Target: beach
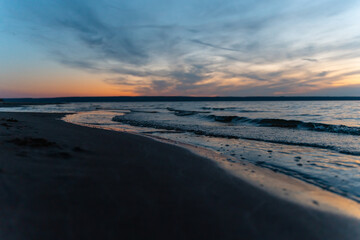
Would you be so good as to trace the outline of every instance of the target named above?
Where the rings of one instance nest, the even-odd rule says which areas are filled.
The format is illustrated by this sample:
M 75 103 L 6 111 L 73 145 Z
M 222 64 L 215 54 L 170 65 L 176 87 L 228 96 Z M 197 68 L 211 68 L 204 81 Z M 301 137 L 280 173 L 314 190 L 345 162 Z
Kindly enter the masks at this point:
M 328 211 L 298 203 L 264 190 L 227 171 L 211 160 L 178 146 L 133 134 L 79 126 L 62 121 L 63 114 L 35 113 L 0 113 L 0 207 L 0 239 L 7 239 L 357 239 L 360 235 L 360 220 L 355 216 Z M 339 196 L 337 200 L 340 207 L 348 200 Z M 314 205 L 320 204 L 315 200 Z

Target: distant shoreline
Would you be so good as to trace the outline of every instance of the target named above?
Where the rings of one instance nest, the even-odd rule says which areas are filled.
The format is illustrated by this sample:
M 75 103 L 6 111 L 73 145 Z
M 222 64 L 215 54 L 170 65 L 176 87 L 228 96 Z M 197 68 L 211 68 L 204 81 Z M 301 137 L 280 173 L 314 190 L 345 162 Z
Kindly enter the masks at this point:
M 248 97 L 197 97 L 175 96 L 138 96 L 134 97 L 124 96 L 119 97 L 67 97 L 45 98 L 3 98 L 4 103 L 44 103 L 59 103 L 82 102 L 167 102 L 190 101 L 256 101 L 360 101 L 360 96 L 345 96 L 341 97 L 325 96 L 311 96 L 307 97 L 303 96 L 286 97 L 284 96 L 274 97 L 270 96 Z

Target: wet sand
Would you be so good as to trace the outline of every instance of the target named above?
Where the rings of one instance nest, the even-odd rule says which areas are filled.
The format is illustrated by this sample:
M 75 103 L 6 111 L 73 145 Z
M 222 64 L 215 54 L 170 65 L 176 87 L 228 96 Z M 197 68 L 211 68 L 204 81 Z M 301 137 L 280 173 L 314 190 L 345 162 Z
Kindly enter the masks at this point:
M 182 148 L 136 135 L 83 127 L 74 125 L 60 121 L 62 114 L 6 113 L 0 113 L 0 239 L 358 239 L 360 235 L 360 219 L 324 211 L 288 200 L 253 185 L 221 168 L 214 162 Z

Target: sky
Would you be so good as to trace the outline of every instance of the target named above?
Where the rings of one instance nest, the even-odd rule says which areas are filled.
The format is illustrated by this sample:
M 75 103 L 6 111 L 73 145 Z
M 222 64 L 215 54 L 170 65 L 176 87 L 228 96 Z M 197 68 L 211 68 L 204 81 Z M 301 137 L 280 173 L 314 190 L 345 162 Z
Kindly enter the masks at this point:
M 25 97 L 106 96 L 129 96 L 144 95 L 155 96 L 354 96 L 360 96 L 360 0 L 354 0 L 207 0 L 44 0 L 0 0 L 0 98 Z

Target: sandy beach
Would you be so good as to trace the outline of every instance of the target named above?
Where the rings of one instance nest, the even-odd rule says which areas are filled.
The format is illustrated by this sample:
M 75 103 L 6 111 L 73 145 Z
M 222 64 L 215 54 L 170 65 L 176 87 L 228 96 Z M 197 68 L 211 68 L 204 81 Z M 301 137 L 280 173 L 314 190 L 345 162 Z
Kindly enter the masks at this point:
M 79 126 L 61 121 L 62 114 L 16 113 L 0 113 L 0 239 L 343 239 L 358 239 L 360 235 L 360 222 L 358 218 L 321 210 L 292 202 L 255 186 L 219 167 L 215 162 L 195 154 L 183 148 L 136 135 Z

